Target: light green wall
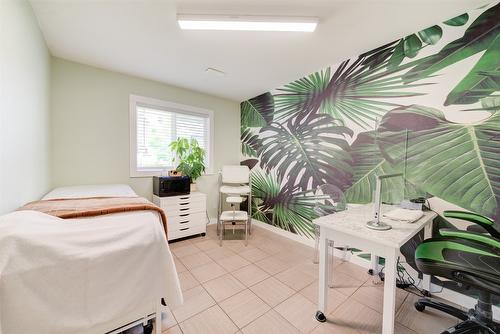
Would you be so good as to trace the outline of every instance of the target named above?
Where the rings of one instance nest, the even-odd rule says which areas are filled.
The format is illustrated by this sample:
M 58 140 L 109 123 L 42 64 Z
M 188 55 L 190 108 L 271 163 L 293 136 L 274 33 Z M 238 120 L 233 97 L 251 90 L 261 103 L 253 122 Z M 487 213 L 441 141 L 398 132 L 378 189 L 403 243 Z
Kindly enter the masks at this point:
M 53 186 L 84 184 L 124 183 L 130 184 L 139 195 L 150 198 L 152 193 L 152 178 L 129 178 L 129 95 L 134 94 L 214 110 L 215 137 L 214 142 L 214 172 L 224 164 L 239 164 L 239 150 L 240 122 L 239 103 L 168 85 L 80 64 L 52 57 L 52 156 Z M 199 190 L 208 193 L 209 215 L 215 216 L 217 189 L 217 175 L 202 176 L 197 182 Z
M 6 213 L 15 209 L 28 201 L 36 200 L 50 188 L 50 133 L 49 124 L 50 78 L 50 56 L 30 5 L 27 1 L 13 0 L 0 0 L 0 138 L 0 214 Z

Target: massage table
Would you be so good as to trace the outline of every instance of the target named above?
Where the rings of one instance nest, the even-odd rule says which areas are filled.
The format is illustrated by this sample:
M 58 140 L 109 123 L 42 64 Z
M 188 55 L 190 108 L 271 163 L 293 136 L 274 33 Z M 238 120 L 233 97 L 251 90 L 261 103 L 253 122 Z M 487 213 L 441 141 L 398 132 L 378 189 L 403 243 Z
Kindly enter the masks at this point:
M 158 211 L 132 211 L 89 217 L 63 219 L 35 211 L 17 211 L 0 217 L 0 334 L 30 333 L 45 334 L 105 334 L 119 333 L 138 324 L 145 324 L 152 319 L 156 320 L 156 333 L 161 333 L 161 298 L 172 308 L 182 303 L 182 295 L 175 267 Z M 57 188 L 46 195 L 42 200 L 95 197 L 137 197 L 131 188 L 125 185 L 107 185 Z

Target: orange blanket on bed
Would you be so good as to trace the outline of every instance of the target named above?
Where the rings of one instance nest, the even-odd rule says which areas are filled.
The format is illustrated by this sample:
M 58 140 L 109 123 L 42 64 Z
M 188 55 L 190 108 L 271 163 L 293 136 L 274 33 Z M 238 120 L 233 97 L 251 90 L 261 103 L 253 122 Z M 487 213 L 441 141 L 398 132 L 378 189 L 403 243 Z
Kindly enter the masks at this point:
M 64 219 L 96 216 L 122 212 L 152 210 L 160 214 L 165 232 L 167 235 L 167 221 L 166 216 L 163 210 L 142 197 L 94 197 L 92 198 L 79 198 L 43 200 L 31 202 L 19 208 L 18 211 L 25 210 L 32 210 L 41 212 Z

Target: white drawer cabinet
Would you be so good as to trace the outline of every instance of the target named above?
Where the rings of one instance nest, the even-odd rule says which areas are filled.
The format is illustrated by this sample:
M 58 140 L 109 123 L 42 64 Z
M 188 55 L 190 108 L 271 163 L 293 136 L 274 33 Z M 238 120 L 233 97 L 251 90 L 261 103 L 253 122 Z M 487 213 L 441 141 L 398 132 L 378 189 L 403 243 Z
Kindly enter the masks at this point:
M 206 231 L 207 218 L 206 211 L 206 195 L 199 192 L 193 192 L 188 195 L 184 195 L 167 197 L 159 197 L 153 194 L 153 203 L 160 207 L 164 210 L 167 217 L 168 240 L 176 239 L 198 234 L 205 235 Z

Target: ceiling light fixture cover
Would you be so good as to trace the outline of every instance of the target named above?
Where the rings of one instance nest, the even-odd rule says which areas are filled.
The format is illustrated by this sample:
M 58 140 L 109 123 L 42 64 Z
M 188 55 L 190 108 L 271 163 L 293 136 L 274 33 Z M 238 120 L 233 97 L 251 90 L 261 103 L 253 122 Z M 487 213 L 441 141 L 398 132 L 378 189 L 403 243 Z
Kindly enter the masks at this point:
M 314 32 L 318 23 L 318 18 L 310 17 L 292 17 L 252 16 L 218 15 L 183 14 L 177 14 L 177 20 L 181 29 L 190 30 L 225 30 L 248 31 L 280 31 L 303 32 Z

